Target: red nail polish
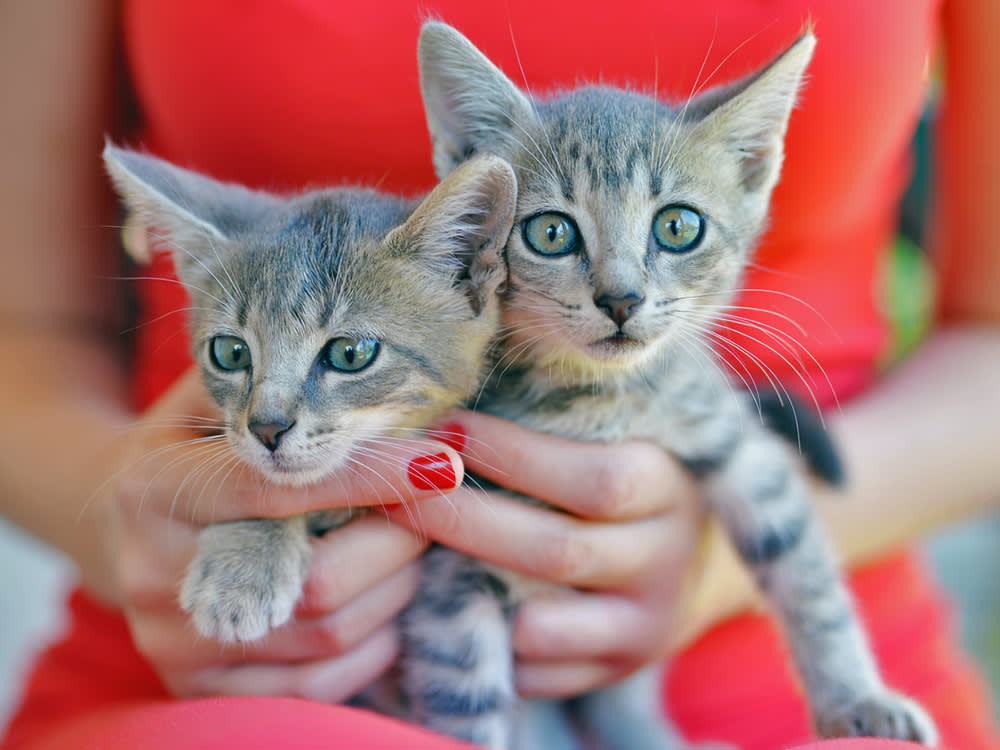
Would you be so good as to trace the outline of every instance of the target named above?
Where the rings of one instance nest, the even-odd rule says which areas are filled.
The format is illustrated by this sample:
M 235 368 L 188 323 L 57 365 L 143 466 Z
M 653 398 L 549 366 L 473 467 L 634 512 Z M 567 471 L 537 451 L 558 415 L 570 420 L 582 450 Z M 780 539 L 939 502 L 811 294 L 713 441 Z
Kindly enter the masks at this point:
M 452 489 L 456 486 L 457 476 L 449 455 L 445 453 L 437 453 L 439 454 L 419 456 L 410 462 L 407 474 L 410 482 L 416 489 L 427 490 L 439 489 L 441 490 Z
M 465 428 L 460 423 L 454 422 L 450 422 L 433 429 L 428 432 L 429 436 L 446 444 L 455 450 L 460 453 L 465 449 L 467 442 L 467 434 Z

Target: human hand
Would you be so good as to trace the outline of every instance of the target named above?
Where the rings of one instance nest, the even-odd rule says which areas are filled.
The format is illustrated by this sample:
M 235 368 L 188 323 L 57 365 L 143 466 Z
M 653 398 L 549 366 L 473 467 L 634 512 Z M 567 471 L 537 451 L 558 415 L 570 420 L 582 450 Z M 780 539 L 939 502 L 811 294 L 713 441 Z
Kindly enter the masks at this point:
M 444 455 L 451 463 L 456 484 L 462 480 L 461 462 L 449 447 L 424 437 L 365 447 L 364 466 L 302 489 L 268 484 L 239 463 L 216 430 L 218 415 L 195 370 L 190 371 L 148 411 L 139 424 L 125 435 L 112 459 L 117 468 L 102 492 L 113 524 L 107 547 L 117 573 L 117 599 L 128 620 L 137 647 L 175 695 L 246 694 L 295 696 L 326 702 L 342 701 L 373 681 L 395 660 L 398 640 L 394 619 L 416 590 L 419 557 L 426 542 L 375 514 L 364 516 L 314 542 L 309 575 L 293 621 L 272 631 L 260 641 L 227 646 L 199 637 L 177 600 L 186 567 L 195 555 L 199 531 L 207 524 L 246 518 L 283 517 L 323 508 L 407 503 L 448 490 L 413 486 L 408 469 L 415 458 Z
M 444 498 L 427 500 L 412 508 L 392 510 L 388 514 L 393 521 L 455 549 L 524 574 L 568 586 L 565 596 L 531 598 L 518 608 L 513 635 L 518 693 L 526 697 L 566 697 L 611 682 L 666 654 L 680 632 L 685 609 L 681 597 L 698 552 L 701 525 L 697 485 L 675 460 L 653 444 L 634 442 L 616 445 L 587 444 L 541 435 L 495 417 L 462 410 L 433 434 L 459 447 L 466 470 L 498 484 L 539 499 L 567 512 L 535 507 L 499 493 L 464 487 Z

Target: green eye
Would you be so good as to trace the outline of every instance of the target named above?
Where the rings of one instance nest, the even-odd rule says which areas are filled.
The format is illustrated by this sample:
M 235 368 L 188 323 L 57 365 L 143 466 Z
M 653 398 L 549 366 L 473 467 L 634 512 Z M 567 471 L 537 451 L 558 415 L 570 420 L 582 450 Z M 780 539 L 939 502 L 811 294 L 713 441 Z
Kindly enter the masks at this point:
M 577 226 L 569 217 L 559 213 L 551 212 L 534 215 L 523 223 L 522 232 L 524 240 L 531 249 L 544 256 L 556 256 L 568 254 L 577 250 L 579 242 Z
M 221 370 L 230 371 L 236 371 L 248 368 L 251 364 L 251 356 L 249 347 L 246 342 L 235 336 L 224 335 L 215 337 L 210 341 L 209 350 L 212 363 Z
M 324 347 L 321 358 L 323 364 L 338 371 L 353 372 L 362 370 L 374 360 L 379 350 L 379 343 L 376 339 L 366 338 L 338 337 L 328 342 Z
M 681 205 L 671 205 L 664 208 L 655 216 L 652 227 L 652 237 L 659 248 L 673 253 L 684 253 L 693 250 L 700 242 L 704 233 L 705 221 L 703 216 L 694 209 Z

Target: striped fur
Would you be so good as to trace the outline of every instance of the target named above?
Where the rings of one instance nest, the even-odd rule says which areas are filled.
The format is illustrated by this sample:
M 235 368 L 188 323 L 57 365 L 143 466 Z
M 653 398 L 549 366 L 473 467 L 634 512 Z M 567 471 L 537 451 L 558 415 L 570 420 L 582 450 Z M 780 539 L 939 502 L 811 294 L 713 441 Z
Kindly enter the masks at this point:
M 748 394 L 731 387 L 714 359 L 707 331 L 732 302 L 755 242 L 765 226 L 770 195 L 780 173 L 786 126 L 815 42 L 809 31 L 765 69 L 729 86 L 713 89 L 676 108 L 631 91 L 587 86 L 540 102 L 529 98 L 457 31 L 441 23 L 427 22 L 419 39 L 421 81 L 438 174 L 443 177 L 473 153 L 495 153 L 514 164 L 520 186 L 514 228 L 506 248 L 509 276 L 503 304 L 503 340 L 491 378 L 476 407 L 546 433 L 593 441 L 651 440 L 665 448 L 701 479 L 705 504 L 716 514 L 783 625 L 819 731 L 824 737 L 859 734 L 935 742 L 934 724 L 917 705 L 889 690 L 882 682 L 811 504 L 805 479 L 780 438 L 763 425 Z M 547 748 L 552 735 L 515 737 L 519 709 L 510 684 L 509 619 L 531 584 L 441 548 L 427 569 L 423 589 L 406 618 L 409 648 L 406 686 L 417 720 L 450 734 L 496 748 Z M 654 706 L 649 670 L 572 702 L 575 714 L 606 749 L 651 750 L 683 744 Z M 671 205 L 696 212 L 703 221 L 686 220 L 692 244 L 675 252 L 656 223 Z M 546 235 L 532 234 L 533 220 L 542 214 Z
M 420 204 L 358 188 L 334 188 L 285 197 L 220 183 L 148 156 L 107 146 L 105 163 L 130 212 L 127 237 L 138 260 L 147 260 L 154 231 L 171 248 L 177 272 L 191 296 L 190 321 L 194 353 L 206 385 L 223 413 L 219 459 L 214 466 L 194 467 L 190 488 L 197 496 L 248 464 L 274 483 L 303 485 L 338 472 L 354 471 L 350 452 L 363 441 L 368 451 L 403 438 L 472 394 L 482 381 L 486 350 L 497 332 L 499 286 L 505 275 L 500 252 L 511 226 L 517 186 L 510 166 L 495 157 L 475 161 L 443 182 Z M 307 573 L 310 537 L 348 521 L 351 509 L 338 509 L 282 520 L 252 520 L 217 524 L 204 529 L 181 592 L 181 602 L 202 634 L 226 641 L 253 641 L 290 618 Z M 327 347 L 340 338 L 377 341 L 377 353 L 368 366 L 349 372 L 331 367 Z M 249 352 L 249 367 L 221 369 L 213 352 L 220 338 L 239 339 Z

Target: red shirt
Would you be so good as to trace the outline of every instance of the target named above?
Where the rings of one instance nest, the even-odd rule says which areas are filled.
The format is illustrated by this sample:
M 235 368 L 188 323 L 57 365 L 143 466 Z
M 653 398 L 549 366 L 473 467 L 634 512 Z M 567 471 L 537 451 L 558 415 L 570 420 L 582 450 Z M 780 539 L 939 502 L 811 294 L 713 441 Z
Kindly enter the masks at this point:
M 143 144 L 158 155 L 221 178 L 269 188 L 294 188 L 325 183 L 360 182 L 409 193 L 427 190 L 434 182 L 414 54 L 420 22 L 431 15 L 457 26 L 514 80 L 538 94 L 587 80 L 635 86 L 678 102 L 707 85 L 725 82 L 758 68 L 797 37 L 805 22 L 813 22 L 819 42 L 805 91 L 790 123 L 784 174 L 774 195 L 771 229 L 759 249 L 746 287 L 775 291 L 745 293 L 751 321 L 778 328 L 807 347 L 813 357 L 800 366 L 823 404 L 832 401 L 822 370 L 843 400 L 872 382 L 889 341 L 878 292 L 881 265 L 896 229 L 896 206 L 908 173 L 907 147 L 925 95 L 927 60 L 939 31 L 939 0 L 618 0 L 614 3 L 440 0 L 414 4 L 405 0 L 345 4 L 311 0 L 129 0 L 123 3 L 126 51 L 144 117 Z M 665 687 L 671 712 L 691 739 L 727 740 L 749 750 L 786 746 L 809 737 L 806 710 L 778 637 L 768 619 L 747 614 L 715 628 L 673 661 Z M 852 575 L 852 585 L 890 683 L 922 700 L 939 722 L 945 745 L 964 750 L 998 746 L 980 684 L 953 648 L 954 634 L 943 598 L 912 558 L 898 556 Z M 132 646 L 122 619 L 76 595 L 69 635 L 40 661 L 13 729 L 18 736 L 67 736 L 64 747 L 73 747 L 75 717 L 128 714 L 137 700 L 160 706 L 167 694 Z M 137 403 L 146 406 L 191 362 L 179 310 L 187 303 L 177 284 L 142 282 Z M 797 378 L 781 343 L 739 341 L 792 387 Z M 158 727 L 169 739 L 168 723 L 178 721 L 183 738 L 190 727 L 170 712 Z M 365 723 L 358 735 L 374 741 L 380 731 Z M 121 737 L 110 722 L 101 737 Z M 170 270 L 163 258 L 149 276 Z M 340 718 L 344 735 L 350 737 L 349 718 Z
M 897 206 L 908 172 L 908 145 L 925 96 L 927 63 L 938 28 L 938 0 L 745 0 L 733 1 L 621 0 L 614 5 L 516 0 L 490 3 L 443 0 L 417 5 L 407 0 L 344 4 L 310 0 L 251 2 L 146 0 L 125 3 L 127 52 L 145 119 L 144 145 L 163 157 L 221 178 L 269 188 L 293 188 L 326 183 L 360 182 L 410 194 L 429 189 L 434 183 L 427 132 L 419 91 L 415 46 L 420 23 L 429 14 L 447 21 L 467 35 L 514 80 L 537 95 L 586 80 L 633 86 L 676 102 L 707 86 L 725 82 L 757 69 L 794 40 L 807 22 L 813 22 L 819 42 L 804 91 L 788 130 L 785 169 L 774 196 L 771 228 L 759 249 L 746 288 L 774 292 L 746 292 L 743 304 L 768 310 L 743 311 L 751 322 L 774 327 L 798 344 L 791 349 L 767 334 L 732 336 L 749 353 L 740 359 L 758 381 L 766 380 L 753 357 L 792 387 L 812 389 L 824 405 L 833 401 L 826 376 L 843 399 L 870 382 L 888 341 L 877 281 L 895 230 Z M 160 316 L 184 306 L 184 292 L 174 284 L 143 284 L 144 319 L 159 322 L 141 328 L 139 402 L 144 406 L 189 363 L 180 315 Z

